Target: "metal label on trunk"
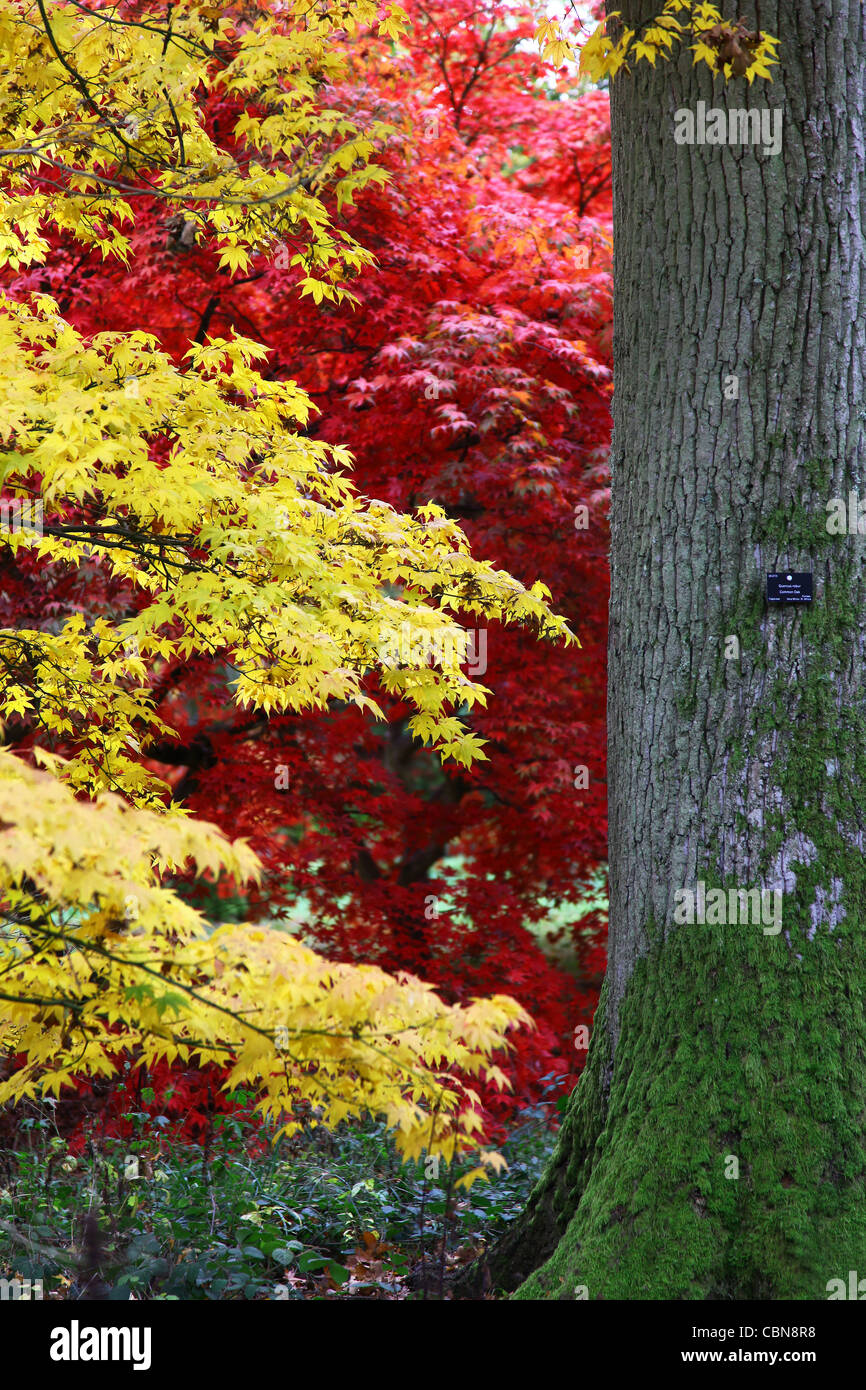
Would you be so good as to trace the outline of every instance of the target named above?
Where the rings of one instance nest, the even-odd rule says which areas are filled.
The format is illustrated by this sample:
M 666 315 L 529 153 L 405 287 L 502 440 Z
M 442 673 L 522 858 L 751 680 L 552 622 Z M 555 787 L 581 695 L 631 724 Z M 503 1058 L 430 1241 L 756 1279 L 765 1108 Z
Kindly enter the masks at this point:
M 767 574 L 767 601 L 771 603 L 811 603 L 813 596 L 813 576 L 811 572 L 792 572 L 771 573 Z

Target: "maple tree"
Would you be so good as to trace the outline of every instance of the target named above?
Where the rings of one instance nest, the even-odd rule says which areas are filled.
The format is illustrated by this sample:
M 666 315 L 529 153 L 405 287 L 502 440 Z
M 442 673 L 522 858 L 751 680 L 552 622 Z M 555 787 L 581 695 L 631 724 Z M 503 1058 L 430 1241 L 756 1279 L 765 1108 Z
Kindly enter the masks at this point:
M 81 248 L 67 229 L 53 235 L 47 263 L 14 278 L 14 293 L 52 293 L 77 332 L 130 331 L 145 321 L 175 362 L 206 335 L 243 333 L 269 345 L 266 380 L 296 379 L 320 411 L 304 422 L 305 437 L 351 447 L 358 489 L 404 509 L 434 498 L 468 535 L 474 551 L 530 583 L 540 572 L 582 641 L 580 659 L 490 621 L 469 634 L 470 666 L 495 694 L 488 710 L 477 704 L 468 718 L 493 755 L 480 768 L 451 767 L 412 737 L 411 710 L 401 691 L 371 686 L 384 717 L 374 720 L 346 702 L 318 713 L 238 714 L 223 665 L 201 650 L 180 652 L 150 683 L 154 711 L 180 738 L 154 737 L 145 763 L 194 812 L 248 838 L 266 867 L 261 887 L 247 892 L 246 914 L 256 919 L 305 895 L 307 938 L 337 957 L 417 971 L 456 1001 L 505 987 L 534 1013 L 539 1026 L 517 1039 L 510 1094 L 486 1086 L 485 1102 L 496 1115 L 532 1098 L 554 1070 L 567 1088 L 586 1055 L 574 1047 L 575 1024 L 590 1022 L 603 963 L 604 920 L 592 913 L 573 927 L 574 974 L 551 966 L 527 925 L 545 922 L 553 903 L 579 903 L 605 854 L 604 683 L 610 280 L 610 169 L 605 96 L 549 80 L 549 69 L 526 44 L 537 20 L 529 8 L 498 24 L 467 4 L 409 8 L 412 24 L 396 52 L 383 53 L 374 35 L 359 35 L 347 50 L 344 80 L 327 88 L 332 120 L 367 129 L 383 127 L 376 164 L 388 176 L 353 192 L 353 206 L 322 200 L 347 237 L 378 263 L 350 281 L 354 302 L 332 300 L 315 315 L 300 311 L 286 242 L 234 271 L 208 243 L 179 244 L 159 205 L 136 207 L 128 265 Z M 37 628 L 62 603 L 130 616 L 130 599 L 122 576 L 48 570 L 19 550 L 7 590 L 7 618 Z M 391 632 L 392 655 L 437 649 L 436 638 L 401 620 Z M 227 99 L 219 92 L 207 112 L 210 130 L 228 129 Z M 459 655 L 460 635 L 444 632 L 438 648 Z
M 263 928 L 224 928 L 211 936 L 161 877 L 193 857 L 203 871 L 249 878 L 258 865 L 248 851 L 187 820 L 152 763 L 176 732 L 158 708 L 188 668 L 221 682 L 223 705 L 253 706 L 257 724 L 273 713 L 338 706 L 385 718 L 380 701 L 401 706 L 403 730 L 464 767 L 483 754 L 467 718 L 486 693 L 465 671 L 466 635 L 449 614 L 460 611 L 568 640 L 568 629 L 546 604 L 550 591 L 471 555 L 463 533 L 437 503 L 416 503 L 413 517 L 359 496 L 345 475 L 346 449 L 310 437 L 308 396 L 293 382 L 254 369 L 267 352 L 246 336 L 202 337 L 173 360 L 150 334 L 74 325 L 39 274 L 51 249 L 65 242 L 125 263 L 155 204 L 167 222 L 169 255 L 202 248 L 230 278 L 276 245 L 296 287 L 320 308 L 347 302 L 340 280 L 370 259 L 320 197 L 327 185 L 337 211 L 367 180 L 365 127 L 315 100 L 360 20 L 390 26 L 371 6 L 345 6 L 322 17 L 301 7 L 280 21 L 251 9 L 231 17 L 175 6 L 168 22 L 144 24 L 145 6 L 123 13 L 60 5 L 30 24 L 28 6 L 9 3 L 0 16 L 12 61 L 3 99 L 14 145 L 6 152 L 1 251 L 16 277 L 1 307 L 6 395 L 4 486 L 19 497 L 37 491 L 47 516 L 37 535 L 13 527 L 3 546 L 22 589 L 39 574 L 48 603 L 36 622 L 1 634 L 7 737 L 48 769 L 42 774 L 4 753 L 4 893 L 15 939 L 4 941 L 6 1017 L 24 1029 L 16 1044 L 28 1060 L 2 1086 L 6 1100 L 58 1087 L 75 1075 L 109 1071 L 125 1045 L 148 1061 L 176 1057 L 232 1063 L 230 1080 L 255 1079 L 265 1114 L 316 1101 L 331 1123 L 363 1106 L 385 1110 L 410 1154 L 432 1138 L 423 1100 L 448 1111 L 463 1093 L 454 1068 L 503 1084 L 488 1055 L 525 1011 L 508 999 L 442 1005 L 415 979 L 394 982 L 372 967 L 330 966 L 293 939 Z M 69 825 L 77 794 L 95 795 L 92 849 Z M 453 1137 L 467 1143 L 480 1122 L 469 1108 Z M 407 656 L 400 645 L 406 624 L 426 639 Z M 291 1066 L 271 1035 L 281 1026 L 292 1040 Z M 369 1062 L 373 1035 L 383 1038 L 381 1066 Z M 27 85 L 39 99 L 23 109 L 18 94 Z M 299 179 L 296 143 L 308 134 Z M 133 805 L 107 800 L 109 786 Z M 108 851 L 113 832 L 124 852 Z

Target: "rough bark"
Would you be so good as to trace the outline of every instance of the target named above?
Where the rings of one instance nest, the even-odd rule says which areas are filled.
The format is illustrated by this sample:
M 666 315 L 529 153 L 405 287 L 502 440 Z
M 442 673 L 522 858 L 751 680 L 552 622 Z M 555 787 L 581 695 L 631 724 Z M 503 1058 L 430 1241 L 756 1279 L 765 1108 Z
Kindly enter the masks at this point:
M 764 0 L 759 21 L 783 41 L 775 82 L 714 79 L 688 55 L 616 78 L 612 95 L 615 243 L 615 359 L 609 727 L 611 929 L 608 971 L 585 1074 L 573 1098 L 556 1153 L 523 1218 L 489 1260 L 494 1284 L 533 1299 L 827 1298 L 827 1281 L 866 1271 L 866 1021 L 864 1017 L 866 698 L 866 537 L 827 534 L 828 500 L 866 494 L 864 391 L 866 313 L 864 84 L 866 80 L 866 22 L 861 0 Z M 676 145 L 673 114 L 702 100 L 717 108 L 781 107 L 784 145 L 776 157 L 749 146 Z M 676 893 L 701 881 L 711 888 L 782 891 L 782 928 L 776 936 L 753 924 L 676 925 Z M 784 568 L 815 572 L 812 607 L 767 607 L 765 574 Z M 657 10 L 652 1 L 619 5 L 630 25 Z M 738 377 L 738 399 L 725 399 L 728 376 Z

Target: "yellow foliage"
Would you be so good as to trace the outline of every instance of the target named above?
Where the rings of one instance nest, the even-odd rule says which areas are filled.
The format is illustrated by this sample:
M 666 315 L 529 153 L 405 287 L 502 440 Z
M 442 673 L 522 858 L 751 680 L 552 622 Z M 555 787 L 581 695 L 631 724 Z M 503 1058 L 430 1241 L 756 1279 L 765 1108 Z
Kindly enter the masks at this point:
M 693 64 L 704 63 L 714 72 L 723 73 L 726 78 L 745 76 L 750 84 L 758 77 L 772 80 L 771 67 L 777 63 L 778 39 L 767 33 L 748 31 L 742 22 L 726 21 L 715 5 L 694 0 L 666 0 L 661 12 L 636 31 L 624 26 L 620 11 L 612 11 L 597 26 L 579 50 L 580 73 L 594 82 L 613 77 L 621 70 L 629 71 L 631 62 L 647 61 L 653 67 L 657 59 L 673 56 L 674 38 L 682 42 L 692 37 Z M 565 40 L 555 20 L 546 20 L 537 26 L 536 39 L 546 60 L 557 65 L 576 56 L 573 45 Z
M 0 264 L 22 265 L 43 259 L 48 247 L 40 227 L 50 222 L 105 255 L 127 257 L 134 203 L 141 198 L 141 174 L 168 214 L 190 220 L 196 241 L 210 240 L 223 265 L 244 270 L 251 252 L 275 247 L 283 236 L 306 244 L 292 262 L 307 280 L 313 271 L 325 295 L 339 298 L 338 278 L 372 260 L 344 231 L 335 232 L 320 194 L 329 187 L 339 202 L 364 182 L 384 180 L 383 172 L 368 164 L 376 140 L 391 129 L 380 122 L 361 130 L 342 113 L 323 108 L 318 94 L 325 83 L 337 81 L 345 69 L 348 36 L 362 24 L 392 37 L 406 20 L 400 6 L 348 0 L 312 7 L 307 0 L 285 0 L 279 18 L 255 8 L 224 15 L 193 0 L 175 0 L 168 10 L 155 6 L 136 23 L 118 15 L 114 7 L 86 7 L 71 0 L 0 0 L 0 49 L 3 55 L 0 112 L 2 179 L 0 183 Z M 243 105 L 233 132 L 241 150 L 220 147 L 205 126 L 208 96 L 229 92 Z M 32 175 L 53 172 L 55 185 L 49 192 L 35 187 Z
M 474 1147 L 473 1092 L 449 1073 L 453 1067 L 470 1076 L 490 1071 L 490 1053 L 503 1045 L 507 1029 L 530 1020 L 520 1006 L 504 995 L 449 1008 L 423 982 L 405 973 L 393 978 L 378 968 L 329 963 L 292 936 L 258 927 L 229 926 L 208 933 L 201 915 L 161 883 L 160 870 L 227 871 L 241 881 L 258 873 L 256 857 L 241 840 L 232 844 L 212 825 L 135 808 L 109 792 L 85 804 L 60 782 L 4 750 L 0 752 L 0 888 L 5 924 L 0 939 L 0 996 L 11 1049 L 28 1054 L 26 1063 L 0 1084 L 0 1104 L 57 1092 L 77 1076 L 111 1075 L 123 1050 L 133 1051 L 146 1062 L 191 1060 L 231 1067 L 228 1085 L 248 1084 L 259 1092 L 258 1109 L 290 1134 L 304 1122 L 331 1126 L 367 1111 L 387 1116 L 405 1158 Z
M 5 677 L 0 716 L 30 705 L 45 732 L 87 735 L 65 773 L 84 789 L 116 788 L 151 806 L 164 788 L 134 770 L 125 748 L 167 731 L 148 709 L 147 670 L 153 661 L 210 653 L 232 663 L 236 702 L 269 712 L 320 708 L 335 698 L 380 712 L 362 687 L 370 670 L 379 669 L 386 689 L 403 694 L 419 711 L 412 728 L 445 756 L 464 762 L 480 753 L 478 742 L 447 708 L 485 703 L 486 689 L 459 669 L 465 635 L 448 614 L 461 610 L 525 624 L 543 636 L 572 640 L 564 621 L 552 614 L 538 585 L 528 589 L 506 573 L 472 557 L 461 529 L 432 504 L 413 518 L 357 496 L 344 472 L 350 455 L 300 434 L 313 406 L 293 382 L 268 381 L 251 366 L 267 352 L 247 339 L 213 340 L 189 350 L 190 369 L 179 371 L 149 335 L 104 333 L 85 342 L 44 295 L 23 306 L 0 295 L 0 388 L 5 404 L 0 430 L 0 478 L 31 494 L 39 486 L 47 520 L 43 535 L 26 529 L 2 538 L 14 550 L 28 546 L 54 562 L 97 561 L 150 596 L 151 602 L 119 628 L 75 616 L 58 632 L 0 633 L 0 667 Z M 430 634 L 428 649 L 442 654 L 435 667 L 422 657 L 398 666 L 390 658 L 405 622 Z M 123 388 L 131 377 L 140 389 L 130 398 Z

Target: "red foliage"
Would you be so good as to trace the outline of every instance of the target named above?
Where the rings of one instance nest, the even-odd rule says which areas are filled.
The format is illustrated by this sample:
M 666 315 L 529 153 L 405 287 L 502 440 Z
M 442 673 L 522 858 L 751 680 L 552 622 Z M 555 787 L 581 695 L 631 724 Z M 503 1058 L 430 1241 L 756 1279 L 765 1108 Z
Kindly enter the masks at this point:
M 225 1074 L 215 1066 L 199 1068 L 159 1062 L 146 1071 L 141 1065 L 123 1073 L 123 1077 L 95 1083 L 79 1082 L 73 1098 L 59 1101 L 54 1113 L 59 1133 L 66 1135 L 72 1153 L 84 1153 L 90 1138 L 99 1146 L 107 1138 L 131 1141 L 147 1130 L 171 1140 L 200 1144 L 206 1153 L 212 1148 L 222 1119 L 234 1115 L 244 1116 L 248 1125 L 247 1105 L 230 1100 L 223 1088 Z

